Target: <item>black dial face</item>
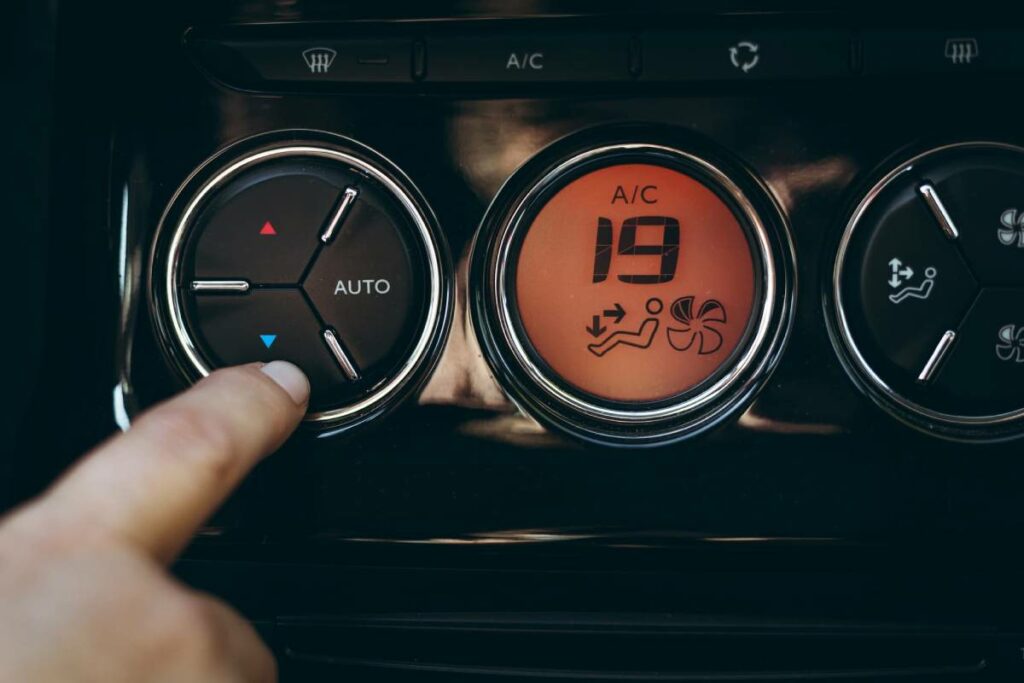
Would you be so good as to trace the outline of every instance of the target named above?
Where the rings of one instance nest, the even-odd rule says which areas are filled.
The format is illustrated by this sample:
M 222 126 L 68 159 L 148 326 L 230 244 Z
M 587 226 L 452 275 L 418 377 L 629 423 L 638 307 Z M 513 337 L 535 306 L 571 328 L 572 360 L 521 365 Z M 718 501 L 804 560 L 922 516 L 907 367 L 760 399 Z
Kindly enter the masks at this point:
M 287 360 L 301 367 L 312 381 L 311 419 L 330 421 L 344 418 L 395 391 L 422 360 L 437 336 L 443 300 L 438 243 L 426 215 L 396 179 L 361 157 L 328 147 L 291 145 L 258 150 L 225 166 L 194 194 L 179 219 L 167 272 L 171 318 L 188 361 L 201 373 L 223 365 Z
M 848 227 L 835 277 L 844 341 L 856 360 L 857 368 L 882 395 L 933 421 L 964 425 L 1007 422 L 1024 408 L 1024 275 L 1024 221 L 1019 205 L 1024 192 L 1024 152 L 1004 146 L 966 143 L 920 156 L 880 183 Z

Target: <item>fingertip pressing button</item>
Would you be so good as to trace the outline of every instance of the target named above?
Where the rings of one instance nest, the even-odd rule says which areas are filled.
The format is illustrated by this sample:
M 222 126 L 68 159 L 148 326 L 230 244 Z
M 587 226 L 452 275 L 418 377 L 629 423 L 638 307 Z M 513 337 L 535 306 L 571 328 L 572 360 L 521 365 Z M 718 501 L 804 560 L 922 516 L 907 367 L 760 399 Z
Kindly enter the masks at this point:
M 344 379 L 334 360 L 320 340 L 320 324 L 297 289 L 258 289 L 242 296 L 195 295 L 192 304 L 195 329 L 214 366 L 239 365 L 254 362 L 270 363 L 280 360 L 287 361 L 301 368 L 309 379 L 311 387 L 310 410 L 320 410 L 352 395 L 350 391 L 338 390 Z
M 303 406 L 308 402 L 310 395 L 310 384 L 308 379 L 302 371 L 294 364 L 284 361 L 273 361 L 260 368 L 261 372 L 273 380 L 279 387 L 285 391 L 296 405 Z

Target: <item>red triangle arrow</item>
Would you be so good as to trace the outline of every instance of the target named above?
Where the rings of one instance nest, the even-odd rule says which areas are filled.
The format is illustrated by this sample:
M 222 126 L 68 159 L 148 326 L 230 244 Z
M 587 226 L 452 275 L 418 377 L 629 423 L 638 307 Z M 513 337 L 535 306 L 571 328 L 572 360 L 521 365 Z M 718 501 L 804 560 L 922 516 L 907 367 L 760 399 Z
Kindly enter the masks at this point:
M 266 221 L 259 233 L 261 235 L 278 235 L 276 230 L 270 221 Z

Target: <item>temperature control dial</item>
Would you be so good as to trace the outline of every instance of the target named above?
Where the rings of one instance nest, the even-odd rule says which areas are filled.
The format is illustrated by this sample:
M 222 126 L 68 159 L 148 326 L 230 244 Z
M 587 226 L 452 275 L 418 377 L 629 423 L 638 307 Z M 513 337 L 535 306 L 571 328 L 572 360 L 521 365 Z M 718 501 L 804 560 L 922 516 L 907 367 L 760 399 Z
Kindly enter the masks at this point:
M 716 165 L 674 147 L 620 142 L 571 153 L 538 172 L 529 166 L 514 179 L 527 184 L 508 188 L 489 214 L 473 265 L 480 292 L 477 311 L 482 342 L 507 386 L 537 417 L 579 436 L 611 444 L 647 444 L 687 436 L 737 408 L 764 377 L 771 348 L 777 348 L 786 316 L 788 259 L 779 216 L 765 196 L 745 191 Z
M 205 164 L 177 195 L 160 229 L 154 261 L 152 288 L 160 332 L 174 361 L 190 379 L 203 376 L 216 366 L 282 359 L 296 363 L 310 376 L 312 391 L 309 420 L 330 427 L 356 424 L 394 405 L 430 368 L 447 328 L 450 293 L 443 243 L 429 209 L 407 179 L 383 157 L 350 141 L 325 138 L 299 144 L 292 138 L 287 141 L 242 143 L 247 153 L 226 153 Z

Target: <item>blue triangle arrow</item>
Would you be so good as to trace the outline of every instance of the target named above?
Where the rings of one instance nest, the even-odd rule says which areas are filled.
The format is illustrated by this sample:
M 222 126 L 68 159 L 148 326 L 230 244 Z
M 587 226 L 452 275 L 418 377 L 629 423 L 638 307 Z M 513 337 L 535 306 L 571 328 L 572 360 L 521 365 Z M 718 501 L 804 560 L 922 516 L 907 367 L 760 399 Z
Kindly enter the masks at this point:
M 267 349 L 271 348 L 275 341 L 276 341 L 277 335 L 269 334 L 263 334 L 259 336 Z

